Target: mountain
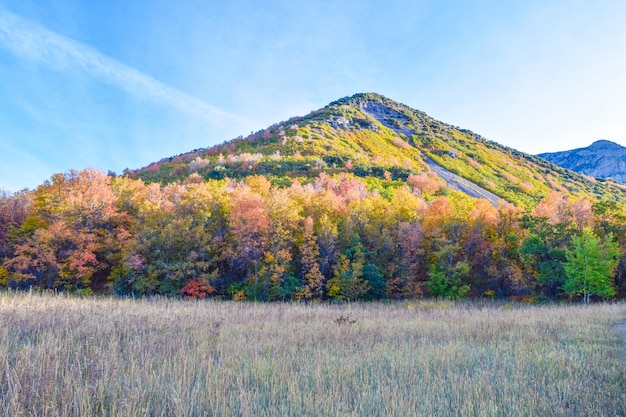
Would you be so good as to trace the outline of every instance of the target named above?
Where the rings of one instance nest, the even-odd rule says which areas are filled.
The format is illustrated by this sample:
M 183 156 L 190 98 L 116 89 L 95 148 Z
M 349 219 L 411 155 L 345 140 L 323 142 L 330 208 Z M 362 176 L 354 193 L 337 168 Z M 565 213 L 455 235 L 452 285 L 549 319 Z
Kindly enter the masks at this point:
M 543 153 L 538 156 L 562 167 L 597 178 L 606 179 L 610 178 L 621 183 L 626 183 L 626 147 L 617 144 L 607 140 L 598 140 L 588 147 L 566 151 L 550 153 Z
M 381 183 L 404 183 L 411 176 L 425 176 L 445 181 L 450 189 L 461 191 L 473 197 L 486 198 L 496 205 L 500 199 L 526 208 L 533 207 L 542 199 L 555 191 L 575 197 L 586 196 L 595 199 L 626 201 L 626 194 L 617 186 L 596 181 L 551 163 L 542 158 L 526 154 L 485 139 L 472 131 L 441 122 L 422 112 L 374 93 L 365 93 L 343 98 L 305 116 L 291 118 L 245 137 L 240 137 L 206 149 L 197 149 L 189 153 L 167 158 L 138 170 L 125 172 L 128 176 L 150 182 L 166 183 L 183 180 L 193 174 L 205 179 L 241 178 L 253 175 L 264 175 L 275 184 L 288 186 L 296 179 L 304 184 L 312 182 L 322 173 L 329 175 L 348 173 L 365 179 L 371 188 L 379 187 Z
M 81 294 L 113 292 L 124 295 L 168 295 L 195 298 L 213 297 L 238 300 L 329 300 L 338 301 L 396 299 L 430 296 L 436 298 L 538 296 L 558 299 L 590 291 L 577 278 L 568 277 L 565 267 L 581 244 L 613 249 L 613 236 L 621 253 L 626 253 L 626 194 L 618 183 L 593 179 L 485 139 L 475 133 L 436 120 L 422 112 L 375 94 L 358 94 L 334 102 L 307 115 L 276 124 L 247 136 L 166 159 L 122 176 L 108 175 L 96 168 L 57 174 L 34 190 L 16 195 L 0 196 L 0 288 L 61 290 Z M 626 295 L 626 280 L 622 270 L 597 273 L 603 282 L 592 296 Z

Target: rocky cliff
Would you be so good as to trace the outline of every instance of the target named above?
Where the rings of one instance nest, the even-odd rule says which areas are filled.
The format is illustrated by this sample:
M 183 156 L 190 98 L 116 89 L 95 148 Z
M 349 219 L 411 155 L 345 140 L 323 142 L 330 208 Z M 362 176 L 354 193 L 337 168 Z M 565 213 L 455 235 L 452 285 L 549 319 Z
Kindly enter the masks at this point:
M 538 156 L 562 167 L 581 173 L 598 178 L 611 178 L 622 183 L 626 183 L 626 148 L 620 145 L 607 140 L 598 140 L 588 147 L 566 151 L 550 153 L 543 153 Z

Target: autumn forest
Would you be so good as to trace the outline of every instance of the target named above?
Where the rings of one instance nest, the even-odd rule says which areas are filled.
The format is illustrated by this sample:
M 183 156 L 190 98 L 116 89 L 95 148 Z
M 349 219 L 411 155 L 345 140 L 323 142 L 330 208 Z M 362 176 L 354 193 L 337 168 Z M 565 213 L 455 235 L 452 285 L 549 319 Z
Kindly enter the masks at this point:
M 577 237 L 589 236 L 626 244 L 626 220 L 615 205 L 570 199 L 556 193 L 544 199 L 530 213 L 511 205 L 494 206 L 488 202 L 456 193 L 437 195 L 440 183 L 425 176 L 413 176 L 386 196 L 368 190 L 364 181 L 344 174 L 334 178 L 321 174 L 314 182 L 303 186 L 297 182 L 286 188 L 275 187 L 263 176 L 250 176 L 245 181 L 225 180 L 203 181 L 192 175 L 186 182 L 163 185 L 135 179 L 108 176 L 96 169 L 57 175 L 33 192 L 2 196 L 1 205 L 0 254 L 2 258 L 1 283 L 12 288 L 54 289 L 80 293 L 155 294 L 259 300 L 317 299 L 322 300 L 365 300 L 429 296 L 444 297 L 539 297 L 558 298 L 577 294 L 579 290 L 566 291 L 568 256 Z M 620 263 L 612 288 L 624 293 L 624 265 Z

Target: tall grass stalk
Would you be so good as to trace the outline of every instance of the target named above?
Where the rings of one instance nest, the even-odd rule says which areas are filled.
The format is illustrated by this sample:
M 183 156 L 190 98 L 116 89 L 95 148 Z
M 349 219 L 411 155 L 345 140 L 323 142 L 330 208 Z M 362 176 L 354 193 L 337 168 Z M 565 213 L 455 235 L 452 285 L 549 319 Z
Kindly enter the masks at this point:
M 456 416 L 626 416 L 626 352 L 618 325 L 626 320 L 626 304 L 597 305 L 536 306 L 423 302 L 390 304 L 314 305 L 282 304 L 256 304 L 210 301 L 188 302 L 172 300 L 85 299 L 27 293 L 0 294 L 0 408 L 2 416 Z

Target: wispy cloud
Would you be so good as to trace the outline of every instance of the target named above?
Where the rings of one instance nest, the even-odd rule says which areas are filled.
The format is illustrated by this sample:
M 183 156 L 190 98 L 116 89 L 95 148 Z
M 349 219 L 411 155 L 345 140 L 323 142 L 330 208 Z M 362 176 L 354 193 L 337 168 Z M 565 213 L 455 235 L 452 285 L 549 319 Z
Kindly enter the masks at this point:
M 36 23 L 25 20 L 18 16 L 0 8 L 0 45 L 21 57 L 58 70 L 79 70 L 100 81 L 116 86 L 133 95 L 160 103 L 165 103 L 187 114 L 204 119 L 213 124 L 239 123 L 247 125 L 251 123 L 238 116 L 219 109 L 189 94 L 163 83 L 104 54 L 89 46 L 54 32 Z

